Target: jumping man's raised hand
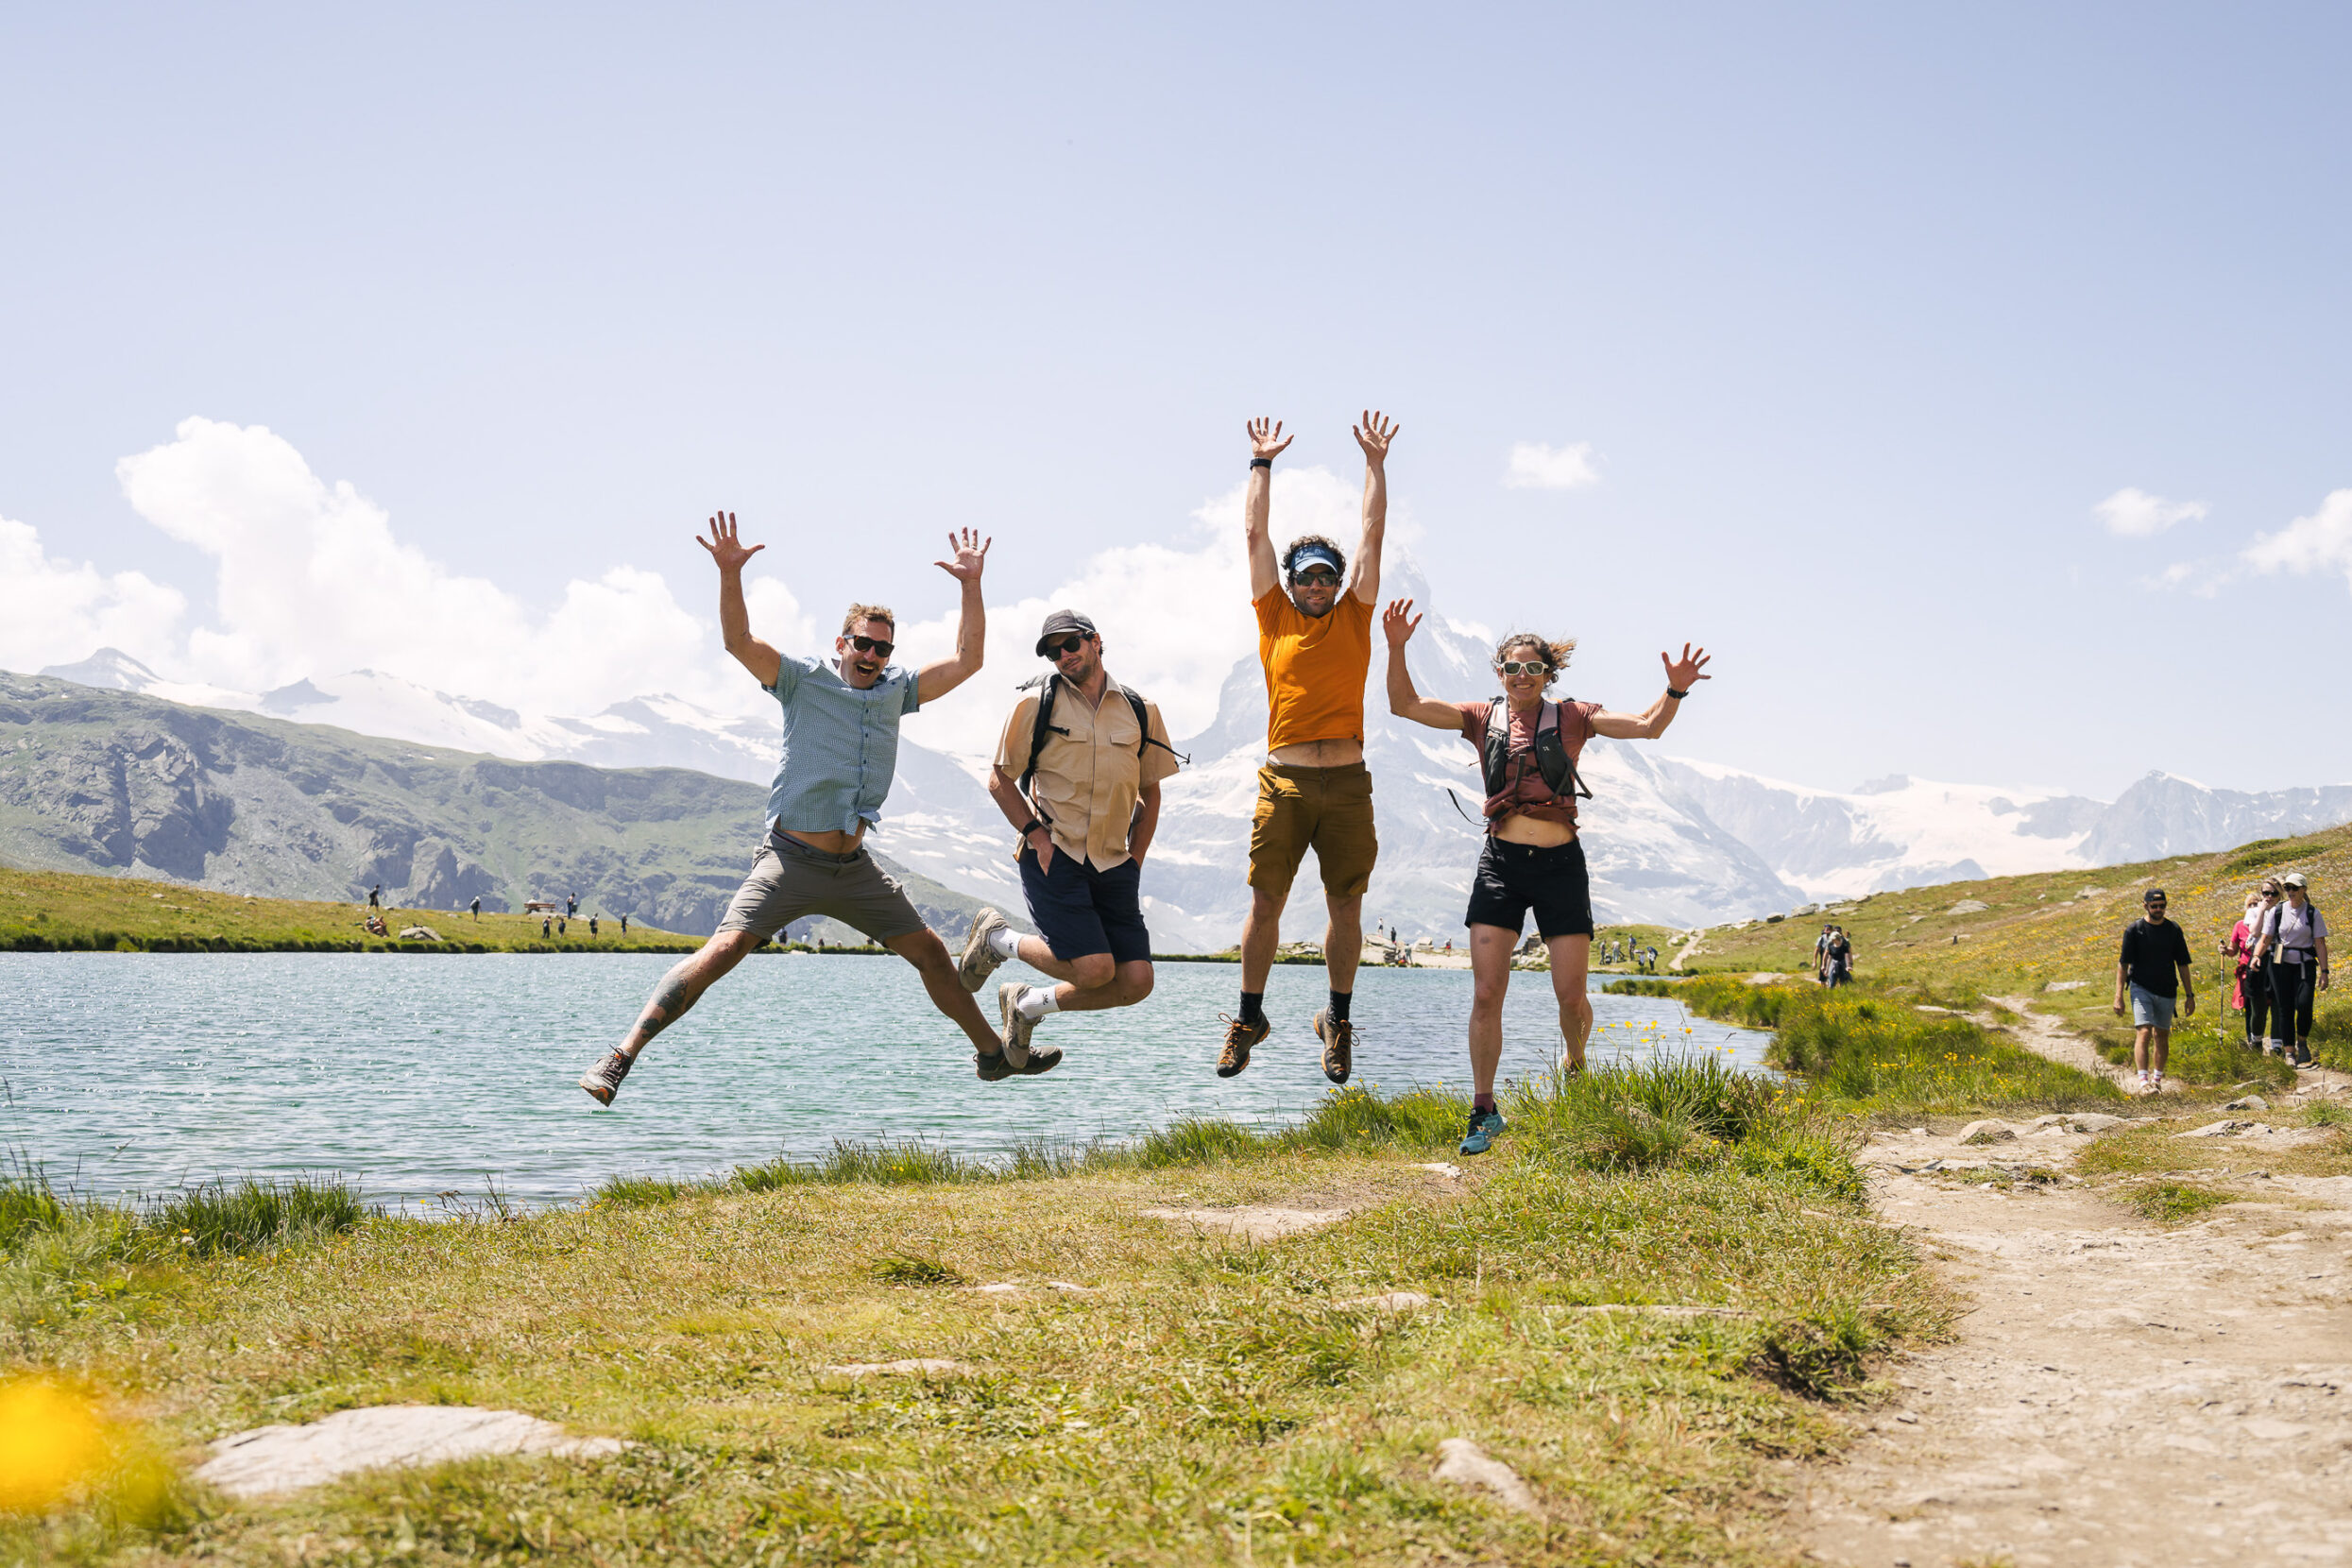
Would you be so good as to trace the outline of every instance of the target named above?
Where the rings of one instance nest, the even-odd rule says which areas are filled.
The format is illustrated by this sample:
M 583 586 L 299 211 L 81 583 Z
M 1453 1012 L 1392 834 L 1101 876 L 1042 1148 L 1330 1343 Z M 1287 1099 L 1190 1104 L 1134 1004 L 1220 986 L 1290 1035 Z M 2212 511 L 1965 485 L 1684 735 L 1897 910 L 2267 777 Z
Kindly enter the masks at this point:
M 764 545 L 742 546 L 740 541 L 736 519 L 732 513 L 717 512 L 709 520 L 710 539 L 706 540 L 697 535 L 696 541 L 711 554 L 716 565 L 724 571 L 740 569 L 752 555 L 764 549 Z
M 1386 419 L 1379 410 L 1365 411 L 1360 417 L 1360 423 L 1351 430 L 1369 463 L 1379 464 L 1385 462 L 1389 444 L 1402 427 Z
M 1249 421 L 1246 428 L 1251 441 L 1253 457 L 1270 459 L 1280 455 L 1296 437 L 1282 435 L 1282 421 L 1259 417 Z
M 981 540 L 975 530 L 966 527 L 959 533 L 951 530 L 947 537 L 951 558 L 933 563 L 963 583 L 976 583 L 981 578 L 987 552 L 993 544 L 993 537 Z

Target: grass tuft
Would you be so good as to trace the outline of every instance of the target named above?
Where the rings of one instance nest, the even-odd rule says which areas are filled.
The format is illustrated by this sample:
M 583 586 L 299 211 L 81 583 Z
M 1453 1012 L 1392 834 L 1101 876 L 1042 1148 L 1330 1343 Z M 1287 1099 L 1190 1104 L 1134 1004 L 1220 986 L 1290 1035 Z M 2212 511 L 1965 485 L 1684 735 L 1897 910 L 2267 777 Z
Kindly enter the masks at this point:
M 2127 1207 L 2148 1219 L 2169 1223 L 2184 1221 L 2208 1210 L 2236 1201 L 2236 1195 L 2224 1190 L 2180 1181 L 2159 1181 L 2133 1185 L 2122 1190 L 2122 1199 Z
M 150 1202 L 145 1222 L 169 1245 L 199 1257 L 251 1253 L 350 1230 L 371 1213 L 353 1188 L 340 1177 L 273 1180 L 212 1181 Z
M 869 1270 L 872 1279 L 886 1285 L 934 1287 L 959 1286 L 968 1283 L 968 1276 L 935 1258 L 902 1253 L 889 1254 L 876 1261 Z

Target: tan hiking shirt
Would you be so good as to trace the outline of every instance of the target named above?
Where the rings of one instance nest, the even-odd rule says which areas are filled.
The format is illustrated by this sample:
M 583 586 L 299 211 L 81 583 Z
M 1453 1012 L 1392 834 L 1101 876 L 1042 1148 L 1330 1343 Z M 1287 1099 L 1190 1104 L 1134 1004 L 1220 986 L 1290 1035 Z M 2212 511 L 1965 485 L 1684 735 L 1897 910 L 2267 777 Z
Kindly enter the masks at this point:
M 1030 793 L 1048 825 L 1057 851 L 1082 859 L 1099 870 L 1110 870 L 1127 861 L 1129 834 L 1143 785 L 1157 783 L 1180 771 L 1159 708 L 1147 700 L 1144 707 L 1154 744 L 1144 747 L 1132 705 L 1118 683 L 1106 675 L 1101 703 L 1093 707 L 1065 682 L 1057 694 L 1051 719 L 1053 728 L 1068 734 L 1047 734 Z M 1008 720 L 994 761 L 1006 775 L 1017 781 L 1028 764 L 1041 690 L 1025 694 Z

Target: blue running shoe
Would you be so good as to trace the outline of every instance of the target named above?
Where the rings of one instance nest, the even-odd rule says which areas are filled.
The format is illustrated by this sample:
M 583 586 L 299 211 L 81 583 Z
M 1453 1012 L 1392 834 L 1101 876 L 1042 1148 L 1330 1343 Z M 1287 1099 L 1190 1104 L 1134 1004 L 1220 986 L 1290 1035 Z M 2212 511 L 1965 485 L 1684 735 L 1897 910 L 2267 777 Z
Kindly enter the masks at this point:
M 1506 1128 L 1505 1120 L 1497 1111 L 1474 1111 L 1470 1118 L 1467 1133 L 1458 1147 L 1457 1152 L 1463 1155 L 1476 1155 L 1488 1151 L 1492 1142 Z

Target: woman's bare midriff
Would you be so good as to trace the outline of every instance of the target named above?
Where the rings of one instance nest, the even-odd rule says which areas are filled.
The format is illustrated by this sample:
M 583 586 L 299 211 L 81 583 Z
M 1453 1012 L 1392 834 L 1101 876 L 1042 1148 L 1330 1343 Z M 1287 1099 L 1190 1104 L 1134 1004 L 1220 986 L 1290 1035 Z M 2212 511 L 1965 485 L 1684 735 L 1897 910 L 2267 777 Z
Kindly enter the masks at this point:
M 1268 756 L 1270 763 L 1276 766 L 1298 767 L 1335 767 L 1361 763 L 1364 755 L 1361 741 L 1354 737 L 1292 743 L 1272 749 Z
M 1539 847 L 1553 847 L 1572 842 L 1577 836 L 1576 827 L 1565 824 L 1541 820 L 1522 814 L 1514 814 L 1505 818 L 1491 828 L 1495 837 L 1506 842 Z
M 784 836 L 818 851 L 839 855 L 850 854 L 861 846 L 864 827 L 862 824 L 857 833 L 803 831 L 778 829 Z

